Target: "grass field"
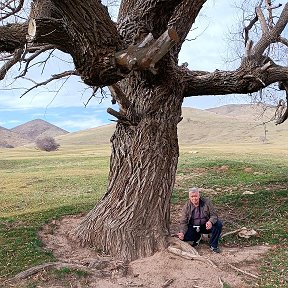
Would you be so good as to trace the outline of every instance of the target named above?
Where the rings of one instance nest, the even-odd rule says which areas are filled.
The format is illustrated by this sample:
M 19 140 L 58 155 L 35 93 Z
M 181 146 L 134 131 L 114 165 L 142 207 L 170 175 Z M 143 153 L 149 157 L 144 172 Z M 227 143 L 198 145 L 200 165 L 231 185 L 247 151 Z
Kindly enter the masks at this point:
M 0 278 L 4 279 L 32 266 L 42 263 L 55 260 L 52 254 L 42 249 L 40 241 L 37 236 L 37 232 L 43 224 L 68 214 L 75 214 L 89 211 L 94 205 L 105 190 L 107 183 L 110 151 L 109 147 L 79 147 L 67 146 L 59 151 L 51 153 L 41 152 L 31 148 L 21 149 L 0 149 L 0 247 Z M 287 196 L 288 192 L 288 151 L 283 147 L 265 145 L 227 146 L 205 146 L 181 147 L 177 178 L 172 200 L 173 203 L 181 203 L 186 200 L 188 187 L 197 185 L 207 191 L 217 191 L 213 195 L 213 199 L 225 224 L 225 229 L 229 231 L 244 226 L 253 228 L 260 232 L 260 237 L 243 241 L 233 236 L 225 238 L 223 245 L 250 245 L 268 243 L 274 247 L 262 262 L 261 270 L 262 276 L 258 287 L 286 287 L 288 276 L 287 248 L 288 244 L 287 234 L 288 204 Z M 242 195 L 247 190 L 252 191 L 254 195 Z

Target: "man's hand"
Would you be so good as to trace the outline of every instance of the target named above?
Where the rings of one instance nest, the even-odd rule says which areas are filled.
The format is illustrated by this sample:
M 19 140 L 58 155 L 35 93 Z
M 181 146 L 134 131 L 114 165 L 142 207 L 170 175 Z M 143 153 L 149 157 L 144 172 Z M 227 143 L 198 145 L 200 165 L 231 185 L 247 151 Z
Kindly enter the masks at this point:
M 180 232 L 177 234 L 177 235 L 180 240 L 184 240 L 184 233 Z
M 207 221 L 206 224 L 206 229 L 209 230 L 212 228 L 212 224 L 211 221 Z

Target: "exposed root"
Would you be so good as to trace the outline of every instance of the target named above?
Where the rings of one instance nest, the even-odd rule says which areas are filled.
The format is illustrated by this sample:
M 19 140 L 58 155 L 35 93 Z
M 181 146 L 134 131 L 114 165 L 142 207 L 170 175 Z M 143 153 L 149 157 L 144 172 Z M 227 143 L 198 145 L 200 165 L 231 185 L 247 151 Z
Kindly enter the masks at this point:
M 126 276 L 128 272 L 128 267 L 125 263 L 117 261 L 115 262 L 107 260 L 99 260 L 99 259 L 89 263 L 85 263 L 85 265 L 75 263 L 61 262 L 52 262 L 39 265 L 28 269 L 19 273 L 15 276 L 5 281 L 6 284 L 14 284 L 22 280 L 26 280 L 29 277 L 47 270 L 53 269 L 70 268 L 68 269 L 80 270 L 87 273 L 95 278 L 99 278 L 112 277 L 116 273 L 122 276 Z
M 197 251 L 197 250 L 187 243 L 178 239 L 179 238 L 173 238 L 169 241 L 173 245 L 168 247 L 168 251 L 183 258 L 191 260 L 196 260 L 201 261 L 213 267 L 213 268 L 217 268 L 217 267 L 211 260 L 199 255 L 199 254 Z M 178 249 L 177 247 L 178 245 Z
M 238 268 L 230 264 L 228 264 L 231 268 L 246 275 L 247 275 L 256 279 L 259 279 L 259 276 L 256 275 L 251 273 Z

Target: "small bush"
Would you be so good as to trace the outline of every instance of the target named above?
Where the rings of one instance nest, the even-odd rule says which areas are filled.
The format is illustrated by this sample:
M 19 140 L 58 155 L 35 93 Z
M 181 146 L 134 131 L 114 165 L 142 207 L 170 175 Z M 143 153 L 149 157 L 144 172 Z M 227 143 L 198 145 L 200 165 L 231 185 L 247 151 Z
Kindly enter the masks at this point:
M 46 137 L 40 138 L 37 139 L 35 143 L 37 148 L 43 151 L 45 151 L 49 152 L 58 150 L 58 149 L 60 146 L 61 145 L 57 143 L 53 137 L 47 136 Z

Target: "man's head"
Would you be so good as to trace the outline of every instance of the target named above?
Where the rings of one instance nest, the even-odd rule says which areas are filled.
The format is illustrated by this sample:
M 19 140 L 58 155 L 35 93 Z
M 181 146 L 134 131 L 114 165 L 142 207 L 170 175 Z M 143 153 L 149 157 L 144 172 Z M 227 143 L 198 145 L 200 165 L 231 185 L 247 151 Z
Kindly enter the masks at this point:
M 194 188 L 189 188 L 188 193 L 189 191 L 189 198 L 192 204 L 197 207 L 198 206 L 199 206 L 200 197 L 200 193 L 198 188 L 196 187 L 192 187 Z

